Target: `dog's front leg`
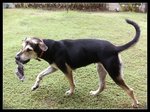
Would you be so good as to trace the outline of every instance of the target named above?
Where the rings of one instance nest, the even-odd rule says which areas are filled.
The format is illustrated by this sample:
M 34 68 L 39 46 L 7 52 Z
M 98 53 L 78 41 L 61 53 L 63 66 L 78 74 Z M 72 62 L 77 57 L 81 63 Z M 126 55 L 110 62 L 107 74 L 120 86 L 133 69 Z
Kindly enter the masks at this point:
M 74 92 L 75 86 L 72 74 L 72 71 L 71 71 L 67 74 L 66 75 L 67 80 L 68 79 L 70 86 L 70 90 L 66 91 L 65 95 L 68 96 L 72 95 Z
M 33 85 L 31 89 L 32 91 L 38 88 L 41 80 L 42 80 L 43 77 L 56 71 L 57 69 L 50 66 L 44 70 L 40 73 L 39 74 L 36 79 L 36 81 L 34 85 Z
M 66 75 L 65 73 L 67 79 L 68 79 L 70 86 L 70 90 L 66 91 L 65 95 L 68 96 L 72 95 L 73 94 L 75 89 L 75 85 L 73 77 L 72 70 L 68 64 L 66 64 L 67 71 Z

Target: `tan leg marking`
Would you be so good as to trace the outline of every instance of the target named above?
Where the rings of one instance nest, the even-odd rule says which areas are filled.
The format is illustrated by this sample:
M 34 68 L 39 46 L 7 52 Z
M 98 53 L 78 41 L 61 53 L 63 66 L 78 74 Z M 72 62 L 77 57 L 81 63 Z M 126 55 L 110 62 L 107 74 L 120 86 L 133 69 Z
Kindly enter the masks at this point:
M 72 95 L 74 92 L 75 86 L 72 73 L 72 70 L 69 65 L 66 64 L 68 73 L 66 75 L 67 80 L 68 79 L 70 86 L 70 90 L 66 91 L 65 95 L 68 96 L 68 95 Z
M 107 73 L 105 69 L 101 63 L 98 63 L 97 66 L 97 71 L 99 78 L 99 86 L 97 90 L 95 91 L 90 91 L 90 94 L 95 96 L 96 95 L 97 95 L 104 90 L 105 86 L 105 81 L 106 75 Z

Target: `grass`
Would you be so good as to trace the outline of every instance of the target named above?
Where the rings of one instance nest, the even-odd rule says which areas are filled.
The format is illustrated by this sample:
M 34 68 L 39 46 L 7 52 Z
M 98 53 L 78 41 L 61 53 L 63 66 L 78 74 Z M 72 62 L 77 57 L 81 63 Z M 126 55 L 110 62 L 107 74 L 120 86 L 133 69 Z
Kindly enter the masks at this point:
M 137 22 L 141 28 L 141 37 L 139 42 L 133 47 L 128 50 L 121 53 L 124 64 L 124 78 L 127 84 L 135 90 L 135 94 L 140 102 L 139 108 L 146 109 L 147 101 L 147 14 L 143 13 L 119 12 L 120 13 L 106 12 L 85 12 L 69 11 L 68 13 L 65 11 L 52 11 L 29 9 L 4 9 L 3 12 L 3 108 L 6 109 L 84 109 L 117 109 L 115 108 L 123 109 L 127 109 L 131 108 L 131 100 L 123 90 L 114 83 L 107 74 L 106 80 L 106 84 L 107 88 L 100 94 L 96 97 L 90 96 L 89 91 L 97 89 L 98 85 L 98 76 L 97 76 L 95 64 L 92 64 L 83 68 L 75 69 L 74 76 L 76 84 L 76 90 L 74 95 L 70 97 L 67 97 L 64 95 L 65 91 L 69 89 L 69 84 L 64 75 L 59 71 L 44 78 L 41 83 L 40 88 L 32 92 L 31 88 L 35 81 L 36 75 L 48 66 L 48 63 L 43 61 L 39 62 L 35 60 L 31 60 L 25 67 L 25 74 L 26 78 L 24 82 L 19 81 L 14 72 L 16 68 L 16 65 L 14 59 L 15 54 L 21 49 L 21 42 L 25 37 L 30 36 L 35 36 L 43 38 L 48 38 L 57 40 L 64 39 L 92 38 L 103 39 L 108 40 L 117 45 L 121 45 L 131 40 L 135 33 L 133 27 L 129 25 L 125 22 L 125 18 L 128 18 Z

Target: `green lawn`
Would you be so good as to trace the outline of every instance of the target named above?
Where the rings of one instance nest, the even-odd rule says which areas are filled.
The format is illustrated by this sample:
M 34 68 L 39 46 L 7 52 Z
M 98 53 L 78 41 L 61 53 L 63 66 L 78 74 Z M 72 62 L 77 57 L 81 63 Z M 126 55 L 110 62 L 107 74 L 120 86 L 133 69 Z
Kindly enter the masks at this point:
M 121 53 L 124 66 L 124 77 L 127 84 L 134 89 L 136 95 L 140 103 L 139 108 L 146 108 L 147 102 L 147 14 L 143 13 L 119 12 L 87 12 L 69 11 L 67 14 L 67 11 L 52 11 L 29 9 L 4 9 L 3 12 L 3 108 L 8 109 L 66 109 L 79 109 L 77 108 L 86 109 L 114 109 L 118 108 L 122 109 L 127 108 L 131 108 L 131 100 L 127 94 L 111 80 L 108 74 L 106 80 L 106 85 L 107 87 L 102 93 L 95 97 L 94 96 L 90 96 L 89 91 L 97 89 L 98 85 L 98 76 L 97 76 L 95 64 L 92 64 L 86 67 L 78 69 L 74 71 L 74 75 L 76 86 L 75 94 L 71 97 L 67 97 L 64 95 L 65 91 L 69 89 L 69 84 L 64 75 L 59 71 L 52 74 L 46 77 L 42 80 L 39 88 L 35 91 L 31 91 L 31 88 L 35 81 L 37 74 L 47 67 L 48 67 L 48 63 L 44 61 L 39 62 L 35 60 L 31 60 L 25 67 L 25 74 L 26 78 L 24 82 L 22 82 L 17 78 L 15 74 L 15 70 L 17 66 L 14 59 L 15 54 L 21 49 L 21 43 L 24 38 L 28 36 L 35 36 L 43 38 L 48 38 L 57 40 L 64 39 L 94 38 L 108 40 L 117 45 L 121 45 L 128 42 L 134 37 L 135 31 L 133 27 L 129 25 L 125 22 L 125 18 L 128 18 L 138 23 L 141 28 L 141 37 L 138 43 L 133 47 Z

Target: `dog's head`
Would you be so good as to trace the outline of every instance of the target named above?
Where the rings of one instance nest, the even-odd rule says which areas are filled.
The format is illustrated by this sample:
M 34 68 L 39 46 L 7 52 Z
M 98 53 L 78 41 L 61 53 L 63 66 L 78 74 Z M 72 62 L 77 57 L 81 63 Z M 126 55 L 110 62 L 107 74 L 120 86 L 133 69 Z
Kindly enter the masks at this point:
M 25 38 L 27 39 L 23 40 L 22 45 L 22 50 L 16 54 L 15 59 L 20 62 L 24 64 L 30 61 L 31 58 L 35 58 L 35 59 L 39 57 L 39 55 L 38 57 L 39 53 L 46 51 L 48 48 L 41 39 L 39 39 L 34 37 L 32 38 Z

